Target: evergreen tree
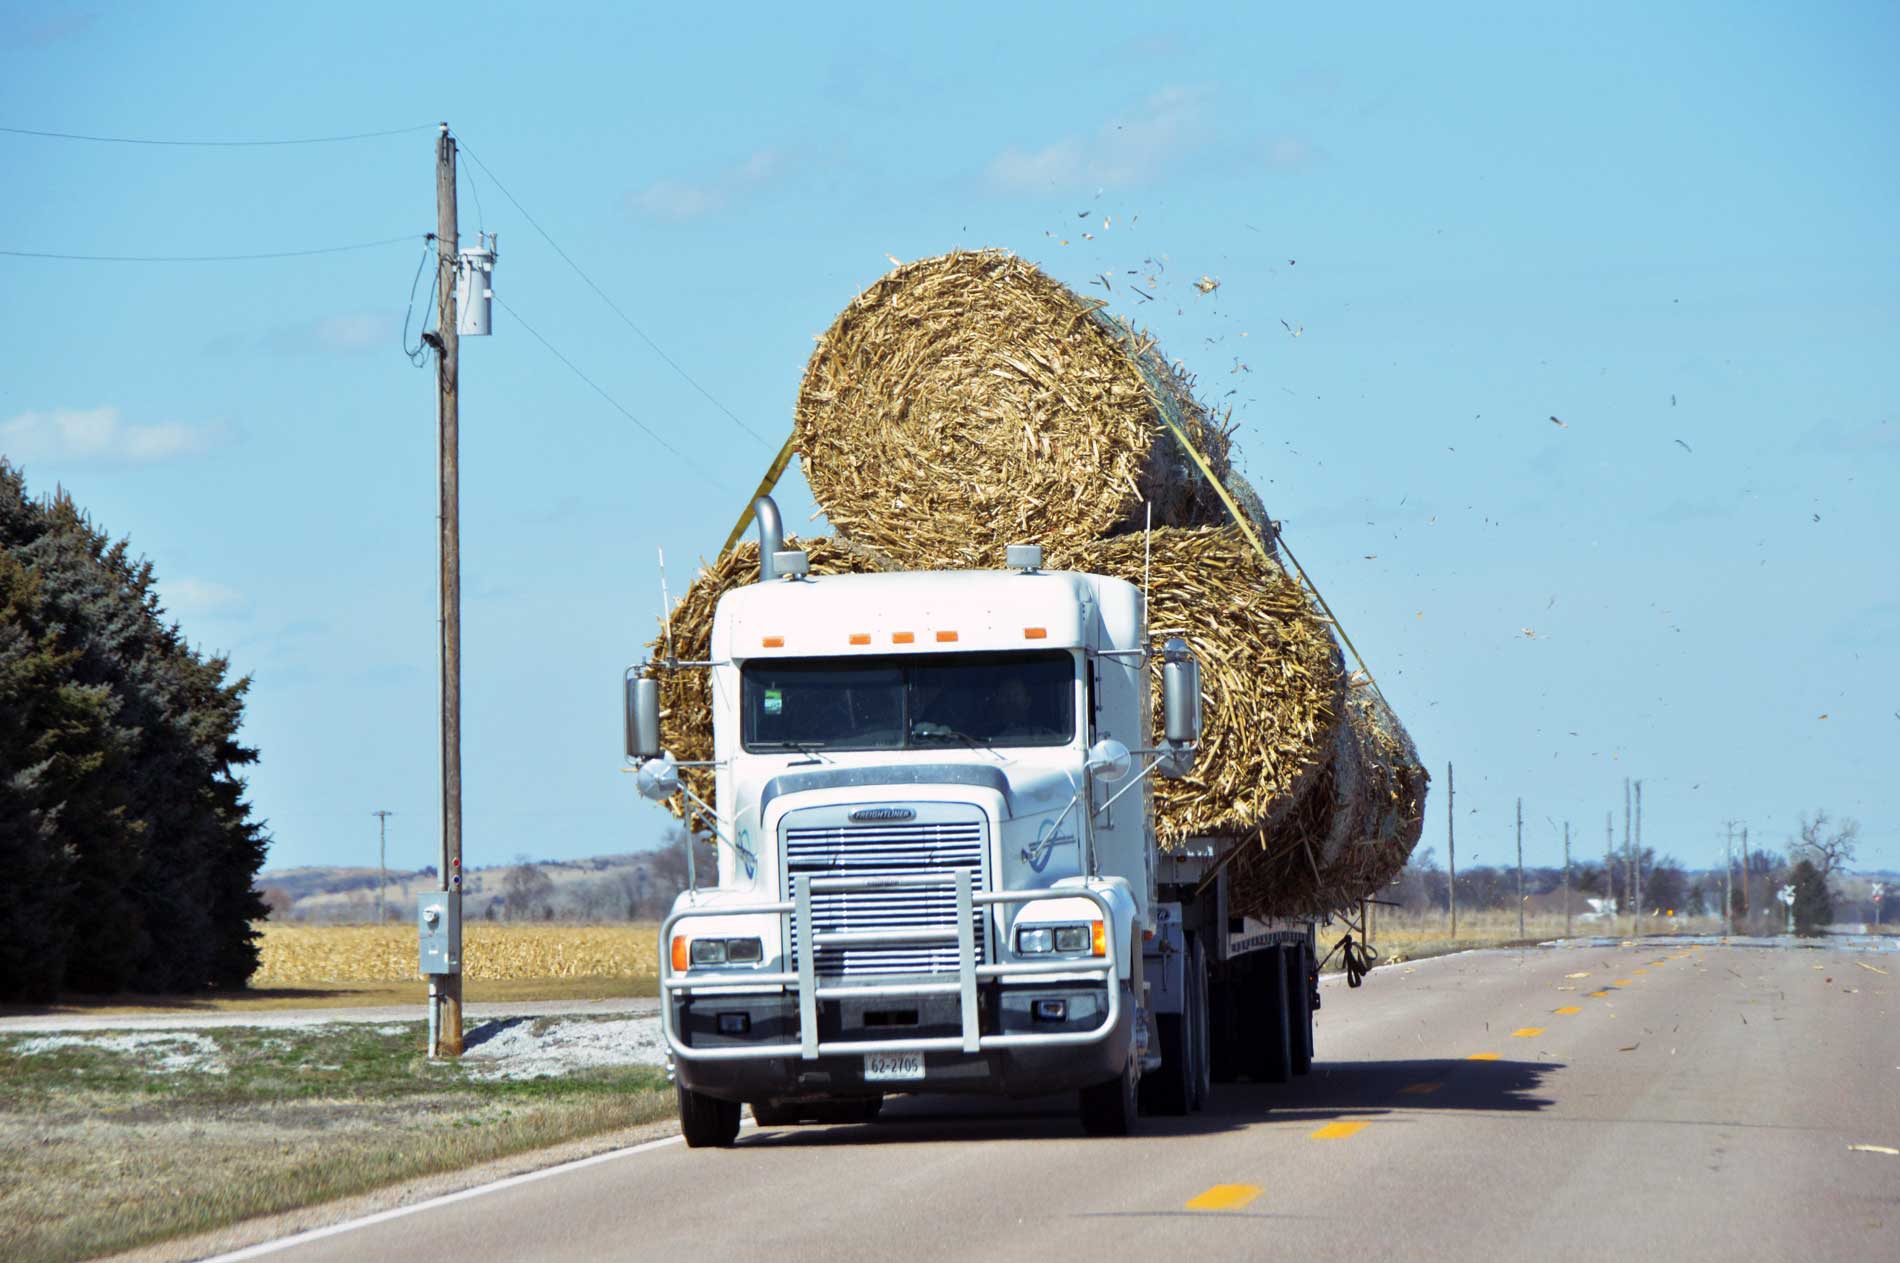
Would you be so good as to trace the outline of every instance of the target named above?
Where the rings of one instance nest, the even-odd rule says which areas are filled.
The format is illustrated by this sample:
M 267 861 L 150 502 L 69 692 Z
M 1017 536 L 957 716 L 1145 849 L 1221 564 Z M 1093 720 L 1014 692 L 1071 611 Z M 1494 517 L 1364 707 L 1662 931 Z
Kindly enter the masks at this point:
M 1806 858 L 1794 864 L 1791 874 L 1794 897 L 1792 908 L 1796 934 L 1805 937 L 1820 936 L 1833 919 L 1832 897 L 1825 878 L 1819 869 Z

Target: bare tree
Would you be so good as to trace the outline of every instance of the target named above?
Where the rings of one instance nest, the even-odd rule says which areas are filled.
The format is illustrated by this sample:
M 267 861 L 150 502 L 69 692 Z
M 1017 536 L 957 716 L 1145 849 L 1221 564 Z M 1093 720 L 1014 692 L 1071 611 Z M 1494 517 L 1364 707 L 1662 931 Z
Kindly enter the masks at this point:
M 551 913 L 553 882 L 538 866 L 529 861 L 526 856 L 518 856 L 516 865 L 509 870 L 503 881 L 503 898 L 505 902 L 505 914 L 510 921 L 544 919 Z
M 1824 810 L 1817 810 L 1811 819 L 1804 816 L 1800 828 L 1800 840 L 1791 846 L 1792 857 L 1805 860 L 1811 862 L 1824 882 L 1844 870 L 1855 858 L 1859 827 L 1858 821 L 1850 818 L 1834 824 Z

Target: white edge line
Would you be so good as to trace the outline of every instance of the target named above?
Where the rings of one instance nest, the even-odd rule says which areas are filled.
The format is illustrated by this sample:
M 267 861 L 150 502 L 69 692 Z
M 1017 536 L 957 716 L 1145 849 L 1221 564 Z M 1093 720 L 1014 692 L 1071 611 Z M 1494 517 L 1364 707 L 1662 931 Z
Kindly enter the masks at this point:
M 674 1135 L 513 1176 L 411 1204 L 393 1208 L 359 1218 L 306 1231 L 205 1259 L 201 1263 L 230 1263 L 260 1257 L 303 1244 L 496 1192 L 680 1143 L 684 1137 Z

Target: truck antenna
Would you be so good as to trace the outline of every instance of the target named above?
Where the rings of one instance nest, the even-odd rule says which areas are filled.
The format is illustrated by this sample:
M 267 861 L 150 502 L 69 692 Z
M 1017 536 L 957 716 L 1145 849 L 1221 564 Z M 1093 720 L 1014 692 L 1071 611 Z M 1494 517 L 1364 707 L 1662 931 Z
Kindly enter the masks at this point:
M 658 547 L 659 578 L 662 596 L 662 613 L 664 634 L 669 662 L 674 660 L 675 656 L 670 626 L 671 603 L 665 576 L 664 547 Z
M 1144 601 L 1143 610 L 1144 625 L 1149 617 L 1148 601 L 1151 561 L 1152 505 L 1152 501 L 1145 501 L 1144 551 L 1144 579 L 1142 591 Z

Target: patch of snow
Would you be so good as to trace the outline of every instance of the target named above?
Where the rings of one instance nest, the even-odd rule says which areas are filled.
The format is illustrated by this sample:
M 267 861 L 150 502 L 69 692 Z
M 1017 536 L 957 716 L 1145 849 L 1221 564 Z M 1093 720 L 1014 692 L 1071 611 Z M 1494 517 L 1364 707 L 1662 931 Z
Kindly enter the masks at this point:
M 84 1048 L 141 1058 L 141 1069 L 157 1073 L 192 1071 L 214 1074 L 229 1073 L 218 1045 L 206 1036 L 184 1032 L 126 1032 L 113 1034 L 46 1035 L 22 1041 L 12 1050 L 21 1055 L 45 1054 L 67 1048 Z
M 513 1019 L 470 1032 L 462 1060 L 469 1073 L 480 1078 L 525 1079 L 556 1076 L 576 1071 L 631 1065 L 664 1066 L 668 1053 L 657 1015 L 605 1020 Z

